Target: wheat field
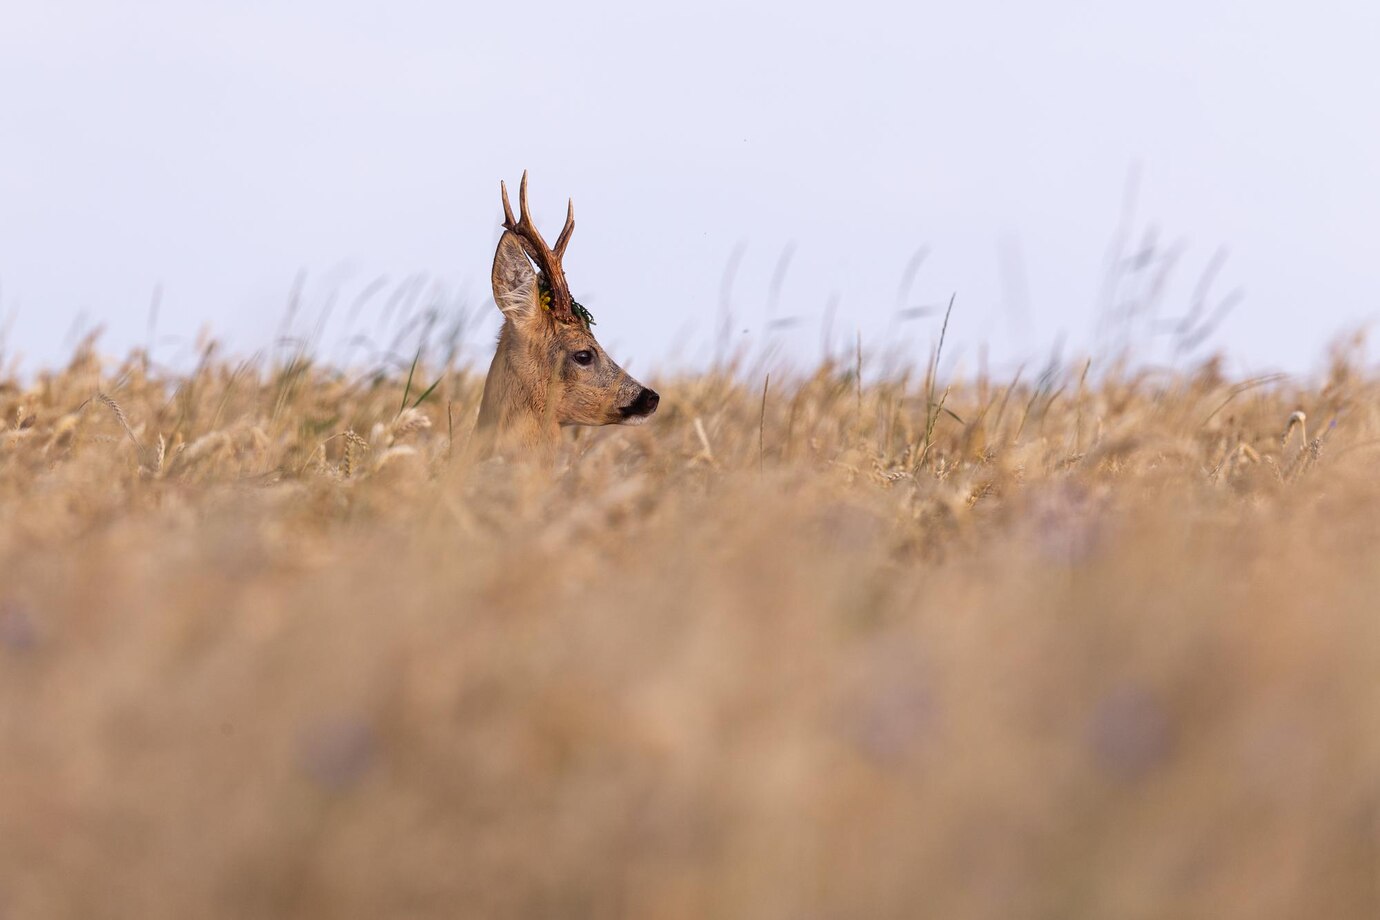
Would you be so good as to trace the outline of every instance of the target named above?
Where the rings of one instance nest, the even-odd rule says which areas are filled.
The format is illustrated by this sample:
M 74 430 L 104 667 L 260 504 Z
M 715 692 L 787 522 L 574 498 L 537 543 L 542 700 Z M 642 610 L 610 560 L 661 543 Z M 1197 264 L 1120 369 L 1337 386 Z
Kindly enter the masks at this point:
M 471 461 L 464 452 L 484 378 L 461 366 L 350 373 L 299 355 L 277 362 L 234 359 L 209 346 L 194 371 L 162 371 L 142 353 L 110 361 L 88 341 L 63 369 L 0 377 L 0 917 L 1129 918 L 1380 917 L 1380 379 L 1348 348 L 1313 377 L 1230 378 L 1216 361 L 1172 372 L 1084 360 L 1021 375 L 889 371 L 861 356 L 767 376 L 742 365 L 658 380 L 663 409 L 644 428 L 573 431 L 556 469 Z

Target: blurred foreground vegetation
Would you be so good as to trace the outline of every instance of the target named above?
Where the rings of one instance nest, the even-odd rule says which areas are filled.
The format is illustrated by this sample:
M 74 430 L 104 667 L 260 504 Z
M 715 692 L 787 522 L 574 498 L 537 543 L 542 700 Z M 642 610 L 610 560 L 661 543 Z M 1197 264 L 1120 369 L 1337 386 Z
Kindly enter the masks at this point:
M 570 432 L 570 451 L 555 470 L 468 461 L 464 449 L 484 380 L 460 369 L 353 375 L 300 358 L 275 366 L 221 359 L 212 348 L 192 374 L 159 373 L 142 354 L 103 363 L 88 345 L 62 370 L 0 381 L 0 917 L 1263 918 L 1380 917 L 1380 378 L 1343 353 L 1318 380 L 1227 379 L 1213 362 L 1176 373 L 1072 365 L 1025 380 L 858 372 L 852 361 L 765 379 L 727 372 L 646 381 L 663 393 L 662 411 L 644 428 Z

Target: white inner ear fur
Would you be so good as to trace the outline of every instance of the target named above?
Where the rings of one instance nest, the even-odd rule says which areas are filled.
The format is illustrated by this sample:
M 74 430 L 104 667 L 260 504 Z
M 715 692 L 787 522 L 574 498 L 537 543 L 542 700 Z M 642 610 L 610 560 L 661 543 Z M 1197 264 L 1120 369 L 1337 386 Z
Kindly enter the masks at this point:
M 499 309 L 507 316 L 515 320 L 531 316 L 537 307 L 536 274 L 519 244 L 505 243 L 499 247 L 493 274 L 494 297 Z

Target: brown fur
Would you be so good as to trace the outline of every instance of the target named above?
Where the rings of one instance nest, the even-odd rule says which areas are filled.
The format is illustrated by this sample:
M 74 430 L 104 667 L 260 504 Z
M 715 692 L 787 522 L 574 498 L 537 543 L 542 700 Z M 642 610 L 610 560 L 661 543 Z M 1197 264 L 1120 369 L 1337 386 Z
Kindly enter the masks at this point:
M 481 456 L 516 453 L 550 455 L 560 446 L 562 426 L 640 423 L 651 413 L 629 416 L 627 411 L 645 388 L 610 359 L 583 321 L 562 322 L 541 304 L 539 277 L 515 234 L 506 231 L 497 246 L 492 273 L 494 297 L 505 318 L 485 385 L 476 430 Z M 579 365 L 572 356 L 583 351 L 592 352 L 594 359 L 588 366 Z

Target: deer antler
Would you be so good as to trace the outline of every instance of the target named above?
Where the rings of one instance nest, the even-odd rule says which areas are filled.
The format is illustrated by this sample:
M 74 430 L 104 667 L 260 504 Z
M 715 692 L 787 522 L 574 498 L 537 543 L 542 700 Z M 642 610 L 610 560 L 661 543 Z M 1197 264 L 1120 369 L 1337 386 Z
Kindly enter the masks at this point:
M 551 296 L 550 308 L 554 317 L 563 322 L 575 322 L 577 317 L 573 309 L 574 301 L 569 291 L 561 261 L 574 230 L 573 199 L 569 201 L 565 224 L 557 240 L 554 250 L 548 246 L 531 220 L 527 197 L 527 171 L 523 172 L 519 193 L 520 217 L 515 221 L 504 181 L 500 183 L 505 219 L 503 226 L 517 238 L 529 256 L 537 265 Z

